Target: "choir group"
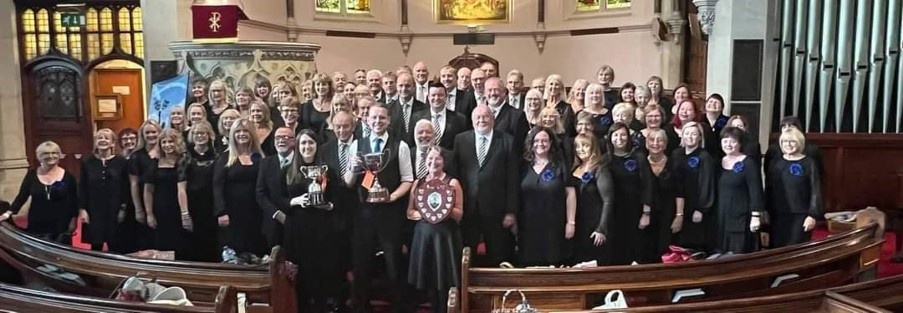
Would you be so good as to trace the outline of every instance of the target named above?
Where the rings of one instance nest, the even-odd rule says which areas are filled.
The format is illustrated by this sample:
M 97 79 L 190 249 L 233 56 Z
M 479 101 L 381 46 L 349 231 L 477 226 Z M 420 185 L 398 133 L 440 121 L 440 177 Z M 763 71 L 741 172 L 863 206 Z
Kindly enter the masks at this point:
M 526 88 L 523 74 L 515 69 L 502 78 L 492 62 L 475 69 L 444 66 L 432 81 L 423 62 L 394 71 L 356 70 L 352 76 L 316 74 L 298 89 L 282 81 L 273 86 L 263 76 L 233 92 L 221 81 L 193 80 L 189 106 L 173 108 L 168 121 L 147 120 L 136 130 L 97 130 L 92 153 L 83 158 L 78 179 L 58 165 L 63 153 L 52 140 L 38 145 L 36 155 L 41 166 L 28 172 L 13 203 L 0 220 L 27 213 L 27 232 L 53 241 L 68 241 L 78 218 L 82 223 L 82 241 L 99 250 L 127 253 L 145 249 L 173 250 L 178 260 L 255 263 L 278 244 L 298 267 L 297 286 L 300 310 L 307 312 L 342 312 L 347 297 L 355 311 L 367 311 L 374 291 L 391 301 L 396 312 L 411 312 L 411 288 L 426 291 L 436 311 L 443 311 L 449 287 L 458 286 L 462 246 L 485 251 L 478 265 L 559 266 L 594 261 L 601 265 L 658 263 L 671 244 L 709 253 L 744 253 L 807 241 L 822 211 L 820 188 L 821 161 L 817 147 L 806 143 L 797 118 L 783 118 L 779 139 L 762 158 L 757 139 L 747 137 L 748 122 L 743 116 L 723 116 L 724 98 L 714 93 L 702 104 L 691 99 L 687 85 L 677 85 L 671 98 L 663 95 L 662 80 L 654 75 L 645 84 L 612 86 L 616 74 L 610 66 L 601 66 L 594 83 L 579 78 L 567 93 L 561 75 L 540 76 Z M 371 283 L 378 272 L 388 284 L 376 287 Z M 19 211 L 30 197 L 30 209 Z

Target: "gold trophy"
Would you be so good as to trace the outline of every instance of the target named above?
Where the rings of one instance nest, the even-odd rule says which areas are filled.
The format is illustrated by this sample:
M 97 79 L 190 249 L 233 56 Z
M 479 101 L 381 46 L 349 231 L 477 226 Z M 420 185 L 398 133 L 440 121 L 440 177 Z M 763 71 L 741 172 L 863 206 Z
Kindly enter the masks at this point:
M 315 207 L 322 207 L 326 205 L 325 195 L 319 178 L 326 173 L 328 169 L 328 165 L 319 165 L 315 166 L 301 166 L 300 171 L 304 176 L 312 181 L 308 188 L 309 201 L 309 205 Z
M 366 202 L 373 203 L 377 203 L 388 202 L 390 198 L 390 191 L 386 188 L 380 185 L 378 178 L 378 174 L 385 169 L 390 154 L 389 149 L 383 149 L 382 152 L 366 154 L 362 156 L 364 170 L 371 173 L 373 176 L 373 182 L 369 190 Z

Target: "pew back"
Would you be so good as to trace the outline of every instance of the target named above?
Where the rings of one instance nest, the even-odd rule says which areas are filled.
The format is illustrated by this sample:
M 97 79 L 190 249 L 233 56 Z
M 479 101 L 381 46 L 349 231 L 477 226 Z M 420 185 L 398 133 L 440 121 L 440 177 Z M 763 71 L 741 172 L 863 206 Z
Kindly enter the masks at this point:
M 11 285 L 0 284 L 0 309 L 23 313 L 70 312 L 149 312 L 172 313 L 194 313 L 198 312 L 213 313 L 238 313 L 235 288 L 228 286 L 222 286 L 217 296 L 218 301 L 215 306 L 180 306 L 142 303 L 55 293 L 30 289 Z
M 603 301 L 606 292 L 617 289 L 623 290 L 631 306 L 661 305 L 676 302 L 684 303 L 776 294 L 836 286 L 857 280 L 858 275 L 875 270 L 882 240 L 875 239 L 876 226 L 870 226 L 816 241 L 794 246 L 709 261 L 631 266 L 611 266 L 594 268 L 552 269 L 525 269 L 469 268 L 470 251 L 466 249 L 463 260 L 461 293 L 457 296 L 461 312 L 487 312 L 500 305 L 501 296 L 507 289 L 519 289 L 527 295 L 532 306 L 544 310 L 579 310 L 594 307 Z M 698 295 L 679 298 L 678 294 L 694 294 Z

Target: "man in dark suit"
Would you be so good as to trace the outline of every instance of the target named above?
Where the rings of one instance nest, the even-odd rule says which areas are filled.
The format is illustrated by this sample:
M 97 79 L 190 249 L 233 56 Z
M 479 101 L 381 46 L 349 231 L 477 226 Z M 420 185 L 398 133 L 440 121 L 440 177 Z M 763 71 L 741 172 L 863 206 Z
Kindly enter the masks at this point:
M 356 126 L 354 129 L 354 138 L 362 138 L 369 137 L 371 131 L 369 125 L 367 124 L 369 109 L 370 106 L 377 102 L 373 97 L 368 96 L 364 96 L 356 101 L 357 113 L 357 119 Z
M 397 101 L 398 97 L 396 85 L 397 83 L 397 75 L 393 72 L 389 71 L 382 74 L 382 96 L 378 99 L 380 103 L 389 104 L 393 102 Z
M 445 97 L 446 90 L 444 85 L 440 84 L 431 84 L 429 91 L 429 109 L 415 113 L 413 119 L 416 122 L 422 119 L 430 121 L 434 128 L 434 136 L 438 145 L 445 149 L 449 150 L 453 150 L 454 139 L 456 135 L 469 129 L 469 124 L 464 116 L 460 114 L 450 110 L 445 107 L 446 102 Z M 412 131 L 411 138 L 411 142 L 415 142 L 415 135 Z
M 457 111 L 458 108 L 463 108 L 463 105 L 467 89 L 457 89 L 457 80 L 455 68 L 450 66 L 443 66 L 440 70 L 439 82 L 444 86 L 447 92 L 446 103 L 446 108 L 452 111 Z M 469 120 L 470 119 L 465 116 L 465 119 Z
M 276 154 L 268 156 L 262 160 L 257 178 L 256 189 L 256 200 L 263 212 L 262 230 L 271 248 L 282 243 L 283 235 L 282 225 L 286 217 L 285 213 L 291 206 L 290 202 L 291 198 L 286 189 L 285 170 L 292 162 L 295 155 L 295 133 L 293 129 L 286 127 L 279 127 L 274 134 Z
M 413 146 L 413 130 L 416 120 L 412 118 L 415 113 L 428 110 L 428 106 L 414 98 L 414 81 L 412 76 L 407 73 L 403 73 L 398 77 L 396 86 L 397 94 L 397 100 L 388 104 L 392 118 L 391 124 L 393 133 L 406 142 L 409 146 Z
M 459 112 L 466 116 L 470 116 L 473 109 L 480 104 L 486 104 L 486 100 L 484 89 L 487 77 L 482 69 L 477 68 L 471 71 L 470 79 L 473 87 L 466 95 L 464 106 Z
M 384 94 L 382 88 L 382 77 L 383 75 L 381 71 L 374 69 L 367 72 L 366 77 L 367 85 L 369 89 L 371 97 L 378 101 L 384 97 Z
M 433 125 L 429 120 L 421 119 L 415 125 L 415 146 L 411 154 L 412 167 L 416 178 L 421 179 L 425 177 L 428 173 L 428 168 L 426 162 L 426 155 L 430 147 L 434 146 L 436 140 Z M 445 172 L 452 176 L 456 173 L 456 169 L 453 163 L 453 154 L 452 150 L 443 148 L 440 146 L 443 158 L 447 160 L 444 167 Z
M 510 135 L 493 129 L 494 121 L 490 108 L 483 104 L 474 110 L 471 118 L 475 129 L 459 134 L 455 140 L 454 159 L 458 177 L 464 189 L 464 216 L 461 222 L 461 230 L 463 243 L 475 251 L 476 247 L 481 241 L 485 241 L 488 259 L 486 263 L 480 265 L 496 267 L 499 263 L 513 260 L 514 239 L 511 229 L 520 205 L 520 174 L 519 169 L 522 162 L 521 154 Z
M 429 91 L 429 86 L 431 82 L 429 80 L 429 71 L 426 65 L 423 61 L 420 61 L 415 64 L 413 68 L 413 72 L 415 87 L 415 99 L 426 104 Z
M 377 173 L 366 171 L 362 168 L 363 159 L 353 158 L 352 166 L 354 175 L 346 175 L 346 184 L 358 186 L 358 193 L 361 204 L 359 212 L 352 216 L 354 231 L 352 238 L 352 266 L 354 274 L 354 288 L 356 300 L 356 309 L 365 310 L 369 302 L 374 253 L 381 250 L 385 259 L 386 270 L 391 286 L 389 293 L 392 301 L 394 312 L 413 312 L 409 302 L 405 300 L 403 275 L 402 244 L 402 228 L 406 219 L 405 214 L 407 202 L 403 201 L 408 194 L 414 180 L 411 164 L 410 148 L 402 139 L 388 131 L 391 119 L 390 110 L 381 104 L 374 104 L 369 109 L 368 122 L 372 130 L 370 136 L 358 140 L 358 154 L 365 155 L 387 151 L 387 157 L 383 159 L 382 170 Z M 368 201 L 368 195 L 371 191 L 375 180 L 390 192 L 387 201 Z
M 526 93 L 523 89 L 524 85 L 524 80 L 523 75 L 520 71 L 515 69 L 509 72 L 507 76 L 507 83 L 506 87 L 508 92 L 508 105 L 519 110 L 523 110 L 525 106 L 525 101 Z
M 503 86 L 499 78 L 494 77 L 488 79 L 485 84 L 487 102 L 490 109 L 494 116 L 494 129 L 507 133 L 512 136 L 515 141 L 515 146 L 519 148 L 523 146 L 524 140 L 529 129 L 529 124 L 526 118 L 524 111 L 516 109 L 506 104 L 507 100 L 506 90 Z

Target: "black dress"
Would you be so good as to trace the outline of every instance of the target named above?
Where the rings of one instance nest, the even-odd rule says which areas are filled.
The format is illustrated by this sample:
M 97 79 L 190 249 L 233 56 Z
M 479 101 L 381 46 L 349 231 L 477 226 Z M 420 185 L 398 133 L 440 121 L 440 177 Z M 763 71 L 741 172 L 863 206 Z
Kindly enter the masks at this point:
M 10 210 L 16 214 L 30 197 L 31 202 L 27 218 L 28 224 L 25 231 L 40 238 L 65 244 L 71 244 L 71 237 L 67 235 L 71 221 L 76 216 L 78 209 L 78 188 L 76 178 L 68 172 L 65 172 L 61 180 L 54 182 L 50 185 L 44 185 L 38 178 L 37 170 L 31 169 L 26 173 L 16 197 L 11 205 Z
M 811 232 L 804 232 L 802 225 L 807 217 L 818 219 L 823 213 L 820 174 L 813 159 L 805 157 L 799 160 L 792 161 L 781 158 L 774 161 L 766 174 L 766 192 L 769 215 L 771 219 L 771 241 L 773 247 L 778 247 L 805 242 L 811 240 Z
M 668 250 L 668 246 L 674 241 L 672 237 L 671 225 L 676 215 L 676 198 L 685 198 L 683 179 L 679 176 L 678 161 L 670 157 L 667 159 L 663 169 L 656 176 L 650 165 L 650 171 L 648 175 L 653 178 L 653 198 L 651 228 L 657 232 L 654 251 L 656 256 L 660 256 L 663 253 Z
M 462 247 L 463 247 L 458 222 L 449 217 L 436 225 L 424 220 L 418 221 L 415 226 L 410 257 L 410 262 L 408 274 L 408 283 L 422 290 L 447 291 L 452 287 L 460 286 L 460 266 Z M 448 185 L 451 180 L 451 176 L 445 175 L 443 181 Z
M 183 259 L 182 255 L 186 252 L 186 241 L 188 232 L 183 229 L 181 215 L 181 208 L 178 201 L 178 183 L 187 181 L 186 171 L 188 159 L 183 156 L 173 168 L 162 168 L 157 165 L 158 161 L 145 172 L 144 180 L 146 184 L 154 186 L 153 195 L 153 206 L 152 210 L 157 223 L 156 229 L 154 229 L 154 249 L 168 251 L 175 251 L 176 259 Z
M 315 132 L 322 136 L 321 130 L 325 129 L 325 125 L 329 116 L 330 112 L 322 112 L 317 110 L 314 105 L 312 100 L 302 103 L 300 111 L 301 116 L 299 121 L 302 128 L 310 129 Z M 325 142 L 324 140 L 319 142 Z
M 763 194 L 761 176 L 755 162 L 747 157 L 735 163 L 731 169 L 725 169 L 721 167 L 718 183 L 718 222 L 717 233 L 720 240 L 719 248 L 725 252 L 741 253 L 754 252 L 758 247 L 757 233 L 750 232 L 749 227 L 752 211 L 763 212 Z
M 266 156 L 276 155 L 277 153 L 275 146 L 275 140 L 274 136 L 275 132 L 275 128 L 268 133 L 266 137 L 262 138 L 258 138 L 260 143 L 262 152 Z
M 256 181 L 259 170 L 260 155 L 255 153 L 251 158 L 253 163 L 249 165 L 243 165 L 237 160 L 230 166 L 226 166 L 228 159 L 228 153 L 218 158 L 214 166 L 213 190 L 214 200 L 214 216 L 219 217 L 225 215 L 229 216 L 229 226 L 220 228 L 220 244 L 228 246 L 238 253 L 249 252 L 261 257 L 268 253 L 268 245 L 261 229 L 262 219 L 262 211 L 257 203 L 255 196 Z
M 644 205 L 651 205 L 652 201 L 651 196 L 652 181 L 648 174 L 648 162 L 644 153 L 634 151 L 624 156 L 613 155 L 610 168 L 615 188 L 613 228 L 614 232 L 612 238 L 613 264 L 618 265 L 630 264 L 635 261 L 641 263 L 649 263 L 655 260 L 644 259 L 650 256 L 653 246 L 652 235 L 649 227 L 643 230 L 639 229 L 639 223 Z
M 613 122 L 610 109 L 604 114 L 598 114 L 590 113 L 592 117 L 593 125 L 593 132 L 596 138 L 604 140 L 607 135 L 609 129 Z
M 213 165 L 217 156 L 211 148 L 203 153 L 198 153 L 193 146 L 189 146 L 188 150 L 190 157 L 187 170 L 187 187 L 189 211 L 193 224 L 193 230 L 189 235 L 188 244 L 190 248 L 185 255 L 185 260 L 215 262 L 220 261 L 217 239 L 217 222 L 213 214 Z
M 675 242 L 680 246 L 705 251 L 714 248 L 716 240 L 711 235 L 715 226 L 713 210 L 715 199 L 715 177 L 716 162 L 704 149 L 698 148 L 687 155 L 684 149 L 675 150 L 671 155 L 670 159 L 674 161 L 675 169 L 679 178 L 679 183 L 683 189 L 684 200 L 684 218 L 681 231 L 677 233 Z M 694 223 L 692 219 L 694 211 L 702 212 L 702 222 Z
M 600 165 L 594 172 L 588 172 L 581 175 L 579 188 L 577 188 L 577 201 L 576 220 L 574 240 L 575 245 L 574 254 L 574 263 L 596 260 L 598 265 L 607 265 L 611 263 L 611 247 L 613 204 L 614 193 L 611 174 L 608 169 Z M 594 246 L 594 239 L 590 237 L 593 232 L 598 232 L 606 235 L 606 241 L 600 246 Z
M 88 155 L 82 160 L 81 176 L 79 192 L 80 207 L 87 210 L 89 217 L 89 223 L 82 225 L 82 234 L 81 239 L 83 243 L 91 244 L 95 248 L 99 248 L 105 243 L 112 242 L 117 236 L 118 223 L 117 219 L 119 212 L 126 209 L 126 203 L 131 201 L 129 189 L 129 179 L 127 169 L 127 160 L 123 157 L 118 155 L 105 161 L 97 158 L 92 155 Z
M 126 216 L 124 221 L 120 223 L 116 233 L 116 238 L 109 244 L 110 250 L 122 253 L 130 253 L 151 248 L 154 240 L 153 234 L 147 225 L 140 223 L 136 220 L 135 204 L 131 195 L 127 199 Z M 147 151 L 142 148 L 131 153 L 127 159 L 127 163 L 129 179 L 133 176 L 138 177 L 138 184 L 137 197 L 143 206 L 144 174 L 154 161 L 150 157 Z
M 307 303 L 310 298 L 319 302 L 331 298 L 337 301 L 344 289 L 345 262 L 340 258 L 346 255 L 342 248 L 346 246 L 341 244 L 344 239 L 338 228 L 339 218 L 334 210 L 329 210 L 313 207 L 292 206 L 287 212 L 282 212 L 287 215 L 283 227 L 283 239 L 282 244 L 285 248 L 287 259 L 298 266 L 298 276 L 305 279 L 296 279 L 296 290 L 300 304 Z M 295 198 L 307 193 L 312 181 L 305 177 L 300 177 L 298 181 L 287 185 L 289 198 Z M 327 189 L 341 182 L 335 181 L 326 183 Z M 329 195 L 328 190 L 324 190 L 324 194 Z M 327 173 L 334 170 L 330 169 Z
M 566 187 L 577 187 L 577 179 L 565 172 L 565 166 L 550 161 L 540 173 L 536 173 L 530 164 L 525 167 L 521 183 L 521 208 L 517 216 L 518 236 L 518 251 L 521 265 L 528 266 L 560 265 L 570 257 L 570 241 L 565 238 L 565 227 L 567 223 L 566 208 Z

